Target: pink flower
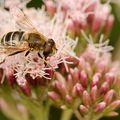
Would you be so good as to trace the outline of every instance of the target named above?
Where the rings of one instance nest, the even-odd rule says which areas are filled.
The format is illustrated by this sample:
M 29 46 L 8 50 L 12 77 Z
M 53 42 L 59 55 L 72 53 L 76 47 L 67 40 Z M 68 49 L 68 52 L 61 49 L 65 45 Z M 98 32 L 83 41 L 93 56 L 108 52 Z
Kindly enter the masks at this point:
M 75 34 L 79 34 L 81 29 L 84 30 L 89 29 L 87 28 L 91 29 L 94 34 L 98 32 L 101 28 L 102 30 L 107 29 L 107 27 L 108 23 L 110 25 L 109 28 L 110 28 L 107 32 L 108 34 L 111 29 L 113 23 L 113 19 L 111 20 L 109 20 L 111 15 L 111 7 L 108 3 L 102 4 L 97 0 L 65 0 L 55 1 L 55 2 L 52 0 L 45 0 L 45 5 L 48 6 L 49 9 L 47 9 L 48 12 L 54 14 L 55 16 L 55 10 L 56 12 L 56 13 L 61 12 L 63 13 L 65 18 L 66 24 L 71 35 L 71 31 L 72 32 Z M 53 10 L 54 12 L 52 12 Z
M 30 89 L 31 89 L 29 84 L 30 84 L 33 86 L 35 85 L 33 84 L 32 83 L 33 80 L 35 84 L 41 85 L 45 85 L 46 82 L 51 79 L 53 75 L 52 73 L 53 69 L 45 65 L 44 61 L 36 55 L 33 55 L 33 53 L 29 53 L 31 54 L 27 56 L 29 57 L 25 57 L 24 54 L 26 53 L 19 53 L 21 54 L 16 54 L 18 55 L 8 57 L 2 65 L 1 63 L 1 66 L 4 70 L 9 82 L 12 86 L 17 83 L 20 87 L 26 94 L 30 94 Z M 29 80 L 28 78 L 29 75 Z
M 9 53 L 4 53 L 4 49 L 3 51 L 0 51 L 1 58 L 0 59 L 1 63 L 4 59 L 5 61 L 0 66 L 0 67 L 4 69 L 9 82 L 12 86 L 17 83 L 20 87 L 26 94 L 30 94 L 31 89 L 30 85 L 34 86 L 35 85 L 46 85 L 47 82 L 51 80 L 54 74 L 55 69 L 57 69 L 59 64 L 62 63 L 67 66 L 68 65 L 65 64 L 70 64 L 70 62 L 68 62 L 66 58 L 69 56 L 73 56 L 76 57 L 75 52 L 74 54 L 74 49 L 76 45 L 76 41 L 66 35 L 67 33 L 67 29 L 64 23 L 62 15 L 60 14 L 57 15 L 52 19 L 46 15 L 44 8 L 39 10 L 32 9 L 28 9 L 24 8 L 24 11 L 28 17 L 33 23 L 41 34 L 44 34 L 47 38 L 51 38 L 54 40 L 57 50 L 54 54 L 48 57 L 47 57 L 46 61 L 39 57 L 38 58 L 37 52 L 34 51 L 32 52 L 26 57 L 25 56 L 26 51 L 22 53 L 17 54 L 13 56 L 8 56 Z M 1 37 L 8 32 L 13 31 L 13 29 L 14 27 L 14 30 L 18 30 L 18 29 L 15 23 L 19 21 L 16 20 L 23 16 L 16 17 L 17 14 L 18 16 L 19 9 L 18 11 L 16 7 L 11 9 L 10 8 L 10 13 L 2 9 L 1 10 L 2 17 L 1 18 L 1 22 L 4 20 L 10 20 L 7 18 L 12 17 L 11 14 L 13 15 L 13 23 L 12 21 L 10 25 L 10 21 L 4 22 L 6 21 L 2 22 L 8 27 L 13 25 L 14 26 L 9 28 L 11 30 L 5 29 L 4 33 L 1 31 Z M 0 29 L 2 29 L 4 30 L 3 28 Z M 68 69 L 67 67 L 65 68 Z M 4 12 L 4 16 L 3 14 Z M 59 25 L 59 29 L 58 27 Z
M 79 64 L 76 64 L 76 67 L 70 67 L 69 65 L 69 72 L 64 75 L 64 76 L 60 73 L 57 72 L 55 75 L 56 75 L 56 80 L 54 81 L 53 82 L 51 91 L 49 91 L 48 95 L 55 103 L 61 105 L 59 106 L 63 106 L 63 105 L 72 109 L 71 105 L 75 107 L 72 108 L 77 109 L 79 106 L 80 110 L 79 111 L 80 115 L 82 114 L 83 118 L 87 116 L 91 110 L 94 111 L 93 116 L 97 114 L 98 116 L 103 112 L 106 113 L 105 116 L 113 115 L 115 115 L 111 113 L 117 108 L 119 107 L 119 103 L 115 102 L 120 100 L 119 98 L 118 89 L 115 88 L 120 85 L 118 85 L 118 83 L 120 79 L 119 78 L 118 74 L 119 69 L 118 66 L 114 66 L 114 62 L 112 62 L 110 57 L 108 57 L 108 59 L 105 63 L 104 58 L 106 59 L 107 56 L 109 56 L 109 53 L 105 53 L 105 55 L 101 55 L 101 58 L 99 58 L 99 62 L 93 57 L 84 55 L 88 52 L 93 52 L 91 51 L 87 51 L 87 49 L 79 59 Z M 101 66 L 104 60 L 105 64 L 104 64 L 101 69 Z M 55 93 L 55 96 L 51 94 L 51 93 Z M 114 109 L 112 109 L 113 107 L 109 107 L 113 105 Z M 77 105 L 76 107 L 76 100 L 78 104 Z M 57 97 L 57 101 L 55 97 L 56 95 Z M 105 112 L 105 111 L 109 111 L 110 112 Z M 100 117 L 104 117 L 102 116 L 100 116 Z
M 49 14 L 53 16 L 54 15 L 56 11 L 56 7 L 54 2 L 50 0 L 46 0 L 48 1 L 45 1 L 46 10 L 50 13 Z

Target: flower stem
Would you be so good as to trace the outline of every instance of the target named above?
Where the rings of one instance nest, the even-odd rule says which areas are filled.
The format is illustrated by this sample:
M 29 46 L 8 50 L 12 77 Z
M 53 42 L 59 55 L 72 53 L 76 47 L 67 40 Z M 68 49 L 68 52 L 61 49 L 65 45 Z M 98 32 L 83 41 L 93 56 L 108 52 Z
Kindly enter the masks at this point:
M 21 101 L 27 108 L 33 116 L 35 120 L 48 120 L 49 107 L 49 103 L 43 104 L 43 102 L 38 103 L 40 102 L 38 101 L 35 102 L 35 101 L 28 98 L 26 96 L 22 95 L 22 97 Z
M 75 116 L 79 119 L 77 120 L 85 120 L 80 114 L 78 110 L 74 110 L 74 112 Z
M 88 115 L 84 117 L 86 118 L 84 119 L 91 120 L 99 120 L 101 118 L 101 114 L 95 114 L 90 108 L 89 112 L 90 111 Z
M 61 120 L 70 120 L 71 117 L 73 112 L 72 111 L 71 109 L 66 109 L 68 110 L 64 110 L 62 113 Z
M 27 112 L 22 113 L 22 112 L 18 110 L 17 106 L 17 102 L 16 101 L 12 96 L 10 93 L 12 93 L 11 89 L 9 89 L 9 87 L 4 86 L 4 88 L 1 87 L 0 90 L 0 96 L 1 94 L 0 98 L 3 102 L 1 108 L 1 110 L 5 115 L 13 120 L 28 120 L 28 116 Z

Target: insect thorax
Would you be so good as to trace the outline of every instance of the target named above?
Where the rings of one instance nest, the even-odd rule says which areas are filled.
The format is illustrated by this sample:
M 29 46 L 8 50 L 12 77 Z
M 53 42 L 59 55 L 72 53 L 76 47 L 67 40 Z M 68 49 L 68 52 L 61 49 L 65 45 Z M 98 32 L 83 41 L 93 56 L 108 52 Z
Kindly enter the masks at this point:
M 42 39 L 40 35 L 36 33 L 29 33 L 28 37 L 28 41 L 29 47 L 34 49 L 35 50 L 43 50 L 46 43 L 46 41 Z

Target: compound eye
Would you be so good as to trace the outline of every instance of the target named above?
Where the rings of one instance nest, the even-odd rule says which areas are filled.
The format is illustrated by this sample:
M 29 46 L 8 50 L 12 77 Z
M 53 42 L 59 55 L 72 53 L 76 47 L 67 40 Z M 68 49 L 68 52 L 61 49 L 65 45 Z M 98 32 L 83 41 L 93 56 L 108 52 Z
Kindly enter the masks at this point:
M 54 40 L 50 38 L 49 40 L 48 38 L 48 44 L 49 42 L 52 46 L 53 45 L 55 44 Z

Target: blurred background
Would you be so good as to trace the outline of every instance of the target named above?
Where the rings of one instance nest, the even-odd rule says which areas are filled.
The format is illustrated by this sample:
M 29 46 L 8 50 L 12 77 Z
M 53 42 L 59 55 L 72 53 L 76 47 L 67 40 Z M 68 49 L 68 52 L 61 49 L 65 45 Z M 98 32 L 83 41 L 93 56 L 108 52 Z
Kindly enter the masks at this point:
M 111 0 L 112 12 L 114 14 L 115 18 L 115 20 L 112 31 L 111 32 L 109 37 L 110 41 L 110 44 L 113 46 L 115 46 L 115 48 L 113 52 L 113 59 L 117 59 L 120 60 L 120 0 L 113 0 L 113 1 Z M 60 118 L 61 111 L 53 107 L 52 106 L 50 113 L 49 120 L 60 120 L 57 118 Z M 42 3 L 43 4 L 42 0 L 31 0 L 27 5 L 27 7 L 35 7 L 36 9 L 41 7 Z M 120 120 L 120 115 L 119 116 L 111 118 L 103 118 L 100 120 Z M 4 113 L 0 112 L 0 120 L 11 120 L 7 118 L 2 114 Z M 72 120 L 76 120 L 77 119 L 73 116 Z M 119 112 L 120 113 L 120 109 L 118 110 Z M 1 3 L 2 0 L 0 0 Z

